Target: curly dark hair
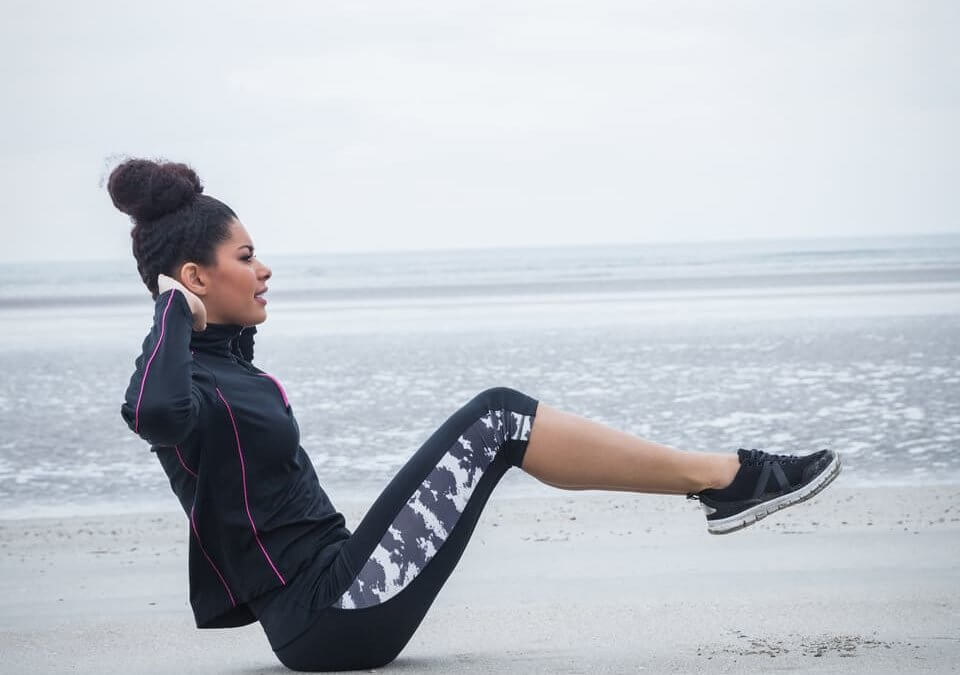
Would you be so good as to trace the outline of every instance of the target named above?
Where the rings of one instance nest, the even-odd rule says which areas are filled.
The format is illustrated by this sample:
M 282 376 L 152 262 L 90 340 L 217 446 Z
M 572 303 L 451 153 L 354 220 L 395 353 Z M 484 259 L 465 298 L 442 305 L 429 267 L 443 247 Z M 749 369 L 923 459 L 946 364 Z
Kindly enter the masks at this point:
M 124 161 L 113 169 L 109 177 L 107 187 L 114 206 L 130 217 L 134 224 L 131 231 L 132 249 L 140 275 L 155 301 L 158 297 L 157 278 L 159 272 L 174 277 L 180 266 L 188 261 L 207 266 L 216 266 L 216 246 L 228 239 L 230 222 L 237 217 L 230 207 L 211 196 L 202 194 L 203 187 L 195 171 L 187 164 L 133 157 Z

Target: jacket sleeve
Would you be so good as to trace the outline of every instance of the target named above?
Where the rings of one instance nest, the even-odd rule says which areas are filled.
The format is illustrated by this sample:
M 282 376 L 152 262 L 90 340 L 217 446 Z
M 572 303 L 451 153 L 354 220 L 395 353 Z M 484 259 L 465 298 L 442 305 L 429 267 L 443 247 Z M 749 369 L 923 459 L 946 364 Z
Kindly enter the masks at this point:
M 173 446 L 187 438 L 199 421 L 202 396 L 192 380 L 190 342 L 193 325 L 192 313 L 183 292 L 173 287 L 156 298 L 153 326 L 143 342 L 141 355 L 137 357 L 121 409 L 121 415 L 130 429 L 153 445 Z

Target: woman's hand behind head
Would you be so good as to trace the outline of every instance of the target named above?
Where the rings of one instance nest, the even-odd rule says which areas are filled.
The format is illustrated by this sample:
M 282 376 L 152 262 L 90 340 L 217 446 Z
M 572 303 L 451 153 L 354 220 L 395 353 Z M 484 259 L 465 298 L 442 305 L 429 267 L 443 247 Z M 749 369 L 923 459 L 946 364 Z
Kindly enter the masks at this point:
M 205 306 L 200 298 L 189 290 L 181 283 L 175 279 L 167 275 L 160 273 L 157 278 L 157 284 L 160 295 L 171 288 L 176 288 L 182 292 L 186 298 L 194 319 L 193 329 L 196 331 L 203 331 L 206 327 L 206 311 Z

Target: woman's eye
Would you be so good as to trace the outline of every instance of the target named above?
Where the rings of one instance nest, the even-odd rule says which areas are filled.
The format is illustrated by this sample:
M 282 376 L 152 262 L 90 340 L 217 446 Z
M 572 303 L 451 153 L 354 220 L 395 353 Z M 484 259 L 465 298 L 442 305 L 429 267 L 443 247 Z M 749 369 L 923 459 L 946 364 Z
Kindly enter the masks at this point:
M 242 258 L 242 260 L 248 261 L 252 259 L 253 255 L 251 254 L 252 255 L 248 255 Z

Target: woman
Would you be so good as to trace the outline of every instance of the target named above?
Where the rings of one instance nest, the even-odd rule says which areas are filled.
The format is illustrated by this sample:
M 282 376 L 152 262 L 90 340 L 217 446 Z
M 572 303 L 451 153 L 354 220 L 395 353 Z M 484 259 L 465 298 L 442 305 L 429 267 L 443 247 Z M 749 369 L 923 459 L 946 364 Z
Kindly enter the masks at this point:
M 352 532 L 327 497 L 301 444 L 297 422 L 281 382 L 253 364 L 254 333 L 267 316 L 264 296 L 272 270 L 255 256 L 252 238 L 229 206 L 205 194 L 196 173 L 185 164 L 131 159 L 113 169 L 107 186 L 114 205 L 133 219 L 133 252 L 142 278 L 155 301 L 153 325 L 143 344 L 120 411 L 124 421 L 155 450 L 190 521 L 189 571 L 191 604 L 198 628 L 241 626 L 259 620 L 280 662 L 295 670 L 340 670 L 379 667 L 392 661 L 407 643 L 462 554 L 490 494 L 507 469 L 514 465 L 545 483 L 564 489 L 598 489 L 684 495 L 701 501 L 710 533 L 723 534 L 742 528 L 778 509 L 809 499 L 840 473 L 839 454 L 825 449 L 802 457 L 739 449 L 737 454 L 689 452 L 645 440 L 547 405 L 508 386 L 484 389 L 454 412 L 405 463 Z

